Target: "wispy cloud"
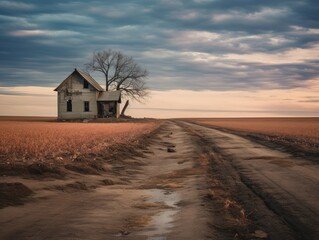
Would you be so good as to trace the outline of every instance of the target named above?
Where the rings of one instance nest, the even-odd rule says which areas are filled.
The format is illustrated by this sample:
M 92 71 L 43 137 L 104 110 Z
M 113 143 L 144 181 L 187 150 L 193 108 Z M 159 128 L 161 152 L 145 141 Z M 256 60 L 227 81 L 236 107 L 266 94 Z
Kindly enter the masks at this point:
M 213 22 L 221 23 L 230 22 L 234 22 L 239 21 L 248 24 L 254 24 L 267 23 L 275 21 L 279 19 L 283 16 L 289 15 L 289 10 L 286 8 L 279 9 L 277 8 L 270 8 L 264 7 L 266 8 L 262 8 L 257 11 L 253 12 L 248 12 L 248 13 L 241 11 L 229 11 L 231 12 L 213 14 L 212 19 Z
M 90 24 L 94 23 L 94 19 L 91 17 L 90 17 L 83 15 L 68 13 L 54 13 L 52 14 L 40 14 L 35 16 L 34 19 L 38 22 L 61 22 L 67 24 L 69 23 L 87 25 L 85 24 Z
M 35 6 L 33 4 L 21 2 L 11 1 L 0 1 L 0 8 L 5 9 L 18 11 L 23 10 L 30 10 L 35 8 Z
M 6 95 L 25 96 L 55 96 L 55 94 L 51 88 L 45 87 L 34 87 L 25 86 L 21 87 L 0 87 L 0 95 Z
M 36 27 L 37 25 L 37 24 L 30 22 L 30 20 L 24 17 L 17 17 L 13 16 L 3 15 L 0 14 L 0 21 L 3 25 L 0 28 L 1 29 L 5 30 L 14 28 L 18 28 L 25 27 L 23 28 Z
M 18 31 L 9 32 L 8 34 L 12 36 L 20 37 L 24 37 L 41 36 L 49 36 L 56 37 L 71 36 L 75 36 L 84 35 L 80 33 L 74 31 L 58 30 L 54 31 L 50 30 L 16 30 Z
M 315 99 L 311 100 L 301 100 L 298 102 L 309 103 L 319 103 L 319 99 Z
M 149 70 L 150 74 L 148 85 L 151 89 L 167 91 L 172 89 L 225 91 L 242 90 L 250 91 L 280 89 L 292 89 L 306 85 L 319 78 L 319 31 L 318 2 L 311 0 L 301 2 L 296 0 L 287 1 L 233 1 L 229 0 L 217 1 L 200 0 L 192 1 L 150 1 L 146 0 L 126 1 L 97 0 L 93 3 L 86 1 L 45 1 L 35 0 L 31 3 L 26 1 L 0 1 L 0 39 L 1 86 L 12 86 L 27 85 L 50 86 L 57 85 L 75 67 L 81 68 L 93 52 L 108 48 L 119 50 L 134 57 L 138 63 Z M 95 74 L 97 80 L 103 82 L 103 76 Z

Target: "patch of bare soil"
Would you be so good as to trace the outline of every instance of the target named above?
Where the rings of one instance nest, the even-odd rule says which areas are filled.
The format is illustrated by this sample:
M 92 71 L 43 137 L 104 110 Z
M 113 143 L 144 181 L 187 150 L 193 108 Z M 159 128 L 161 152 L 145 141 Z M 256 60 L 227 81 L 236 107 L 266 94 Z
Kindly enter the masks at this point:
M 151 220 L 151 216 L 147 215 L 134 215 L 136 216 L 132 216 L 126 219 L 125 220 L 126 224 L 125 222 L 124 228 L 127 229 L 132 230 L 130 229 L 140 228 L 148 224 Z
M 33 194 L 33 191 L 31 190 L 23 184 L 18 182 L 11 183 L 7 183 L 4 182 L 0 183 L 0 208 L 13 205 L 21 205 L 27 198 L 29 196 Z
M 6 163 L 1 163 L 0 166 L 0 175 L 3 176 L 21 176 L 39 179 L 40 178 L 64 178 L 65 176 L 65 172 L 62 166 L 50 164 L 43 163 L 37 162 L 39 163 L 31 163 L 31 164 L 16 162 L 18 163 L 8 162 Z
M 104 183 L 102 184 L 107 186 L 110 185 L 114 185 L 115 184 L 113 180 L 109 179 L 102 179 L 101 182 Z
M 96 188 L 96 186 L 89 185 L 84 182 L 76 181 L 75 182 L 66 184 L 64 185 L 59 185 L 55 186 L 55 189 L 62 191 L 68 192 L 81 191 L 88 191 Z
M 150 178 L 147 182 L 147 183 L 141 185 L 140 188 L 143 189 L 155 189 L 153 188 L 162 189 L 173 189 L 182 188 L 184 185 L 184 178 L 188 176 L 195 175 L 202 173 L 202 169 L 194 167 L 190 168 L 184 168 L 172 171 L 172 172 L 167 173 L 155 176 Z
M 171 208 L 173 207 L 169 206 L 163 202 L 145 202 L 141 203 L 133 205 L 133 207 L 141 209 L 164 209 Z

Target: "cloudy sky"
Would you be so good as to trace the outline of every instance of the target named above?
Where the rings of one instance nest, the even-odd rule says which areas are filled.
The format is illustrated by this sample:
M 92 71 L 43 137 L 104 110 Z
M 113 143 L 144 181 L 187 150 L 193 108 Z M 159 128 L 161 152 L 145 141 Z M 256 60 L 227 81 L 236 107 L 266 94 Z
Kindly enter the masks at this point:
M 151 73 L 146 83 L 153 93 L 144 104 L 132 103 L 129 113 L 134 116 L 164 117 L 206 116 L 210 117 L 231 116 L 319 116 L 319 2 L 315 0 L 269 0 L 265 1 L 245 0 L 183 0 L 83 1 L 50 1 L 31 0 L 27 1 L 0 1 L 0 115 L 56 115 L 56 101 L 54 88 L 72 72 L 75 67 L 82 69 L 92 53 L 105 49 L 119 50 L 131 56 Z M 93 74 L 94 78 L 104 86 L 102 75 Z

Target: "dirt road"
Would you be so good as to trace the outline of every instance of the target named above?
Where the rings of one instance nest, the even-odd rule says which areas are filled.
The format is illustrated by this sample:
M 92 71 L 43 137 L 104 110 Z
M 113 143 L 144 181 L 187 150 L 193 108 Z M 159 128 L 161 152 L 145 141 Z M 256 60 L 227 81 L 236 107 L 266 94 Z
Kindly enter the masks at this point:
M 187 127 L 193 131 L 203 140 L 207 142 L 208 150 L 213 152 L 213 161 L 216 165 L 216 171 L 221 171 L 224 175 L 228 170 L 228 175 L 224 177 L 229 179 L 223 181 L 230 186 L 237 183 L 237 193 L 233 193 L 233 197 L 242 203 L 246 210 L 250 212 L 255 225 L 259 226 L 266 231 L 271 239 L 318 239 L 319 235 L 319 186 L 319 166 L 312 162 L 299 158 L 294 157 L 290 154 L 271 149 L 238 136 L 205 127 L 199 126 L 192 124 L 186 124 Z
M 48 179 L 38 180 L 15 177 L 1 177 L 1 182 L 21 182 L 36 193 L 24 205 L 7 207 L 0 210 L 0 239 L 145 239 L 154 240 L 177 239 L 318 239 L 319 234 L 317 230 L 319 210 L 319 175 L 318 166 L 312 162 L 295 158 L 286 153 L 271 149 L 231 134 L 184 122 L 165 122 L 159 133 L 150 139 L 150 144 L 141 157 L 133 157 L 124 161 L 107 163 L 108 172 L 100 175 L 87 175 L 72 173 L 65 179 Z

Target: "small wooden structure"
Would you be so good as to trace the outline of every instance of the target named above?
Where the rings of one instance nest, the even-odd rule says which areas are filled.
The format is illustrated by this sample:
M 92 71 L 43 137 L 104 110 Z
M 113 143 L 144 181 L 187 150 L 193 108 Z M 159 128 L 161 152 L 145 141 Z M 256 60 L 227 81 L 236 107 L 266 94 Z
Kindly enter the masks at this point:
M 106 91 L 87 73 L 76 69 L 53 91 L 57 91 L 58 95 L 58 119 L 81 119 L 113 117 L 119 118 L 120 114 L 121 92 L 119 91 Z

